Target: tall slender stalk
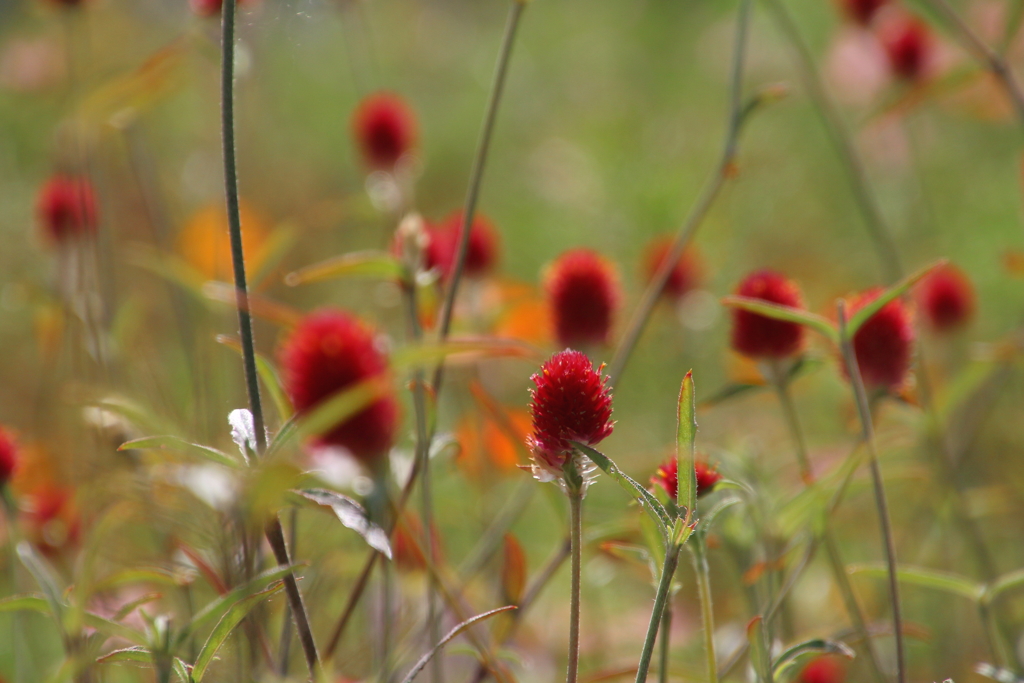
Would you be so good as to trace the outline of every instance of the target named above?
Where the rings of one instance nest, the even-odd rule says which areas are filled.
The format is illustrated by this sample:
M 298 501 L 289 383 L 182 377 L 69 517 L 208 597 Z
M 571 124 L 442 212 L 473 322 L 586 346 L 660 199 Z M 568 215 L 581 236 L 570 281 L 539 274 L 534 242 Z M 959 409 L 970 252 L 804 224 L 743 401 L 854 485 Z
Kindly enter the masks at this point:
M 897 683 L 906 683 L 905 657 L 902 626 L 902 615 L 898 582 L 896 553 L 890 516 L 874 439 L 873 423 L 866 392 L 850 337 L 847 333 L 847 319 L 845 301 L 839 300 L 837 307 L 837 312 L 840 346 L 853 389 L 859 416 L 862 426 L 862 434 L 869 453 L 869 463 L 880 524 L 884 542 L 893 615 L 893 623 L 897 663 Z
M 803 85 L 813 101 L 831 142 L 847 174 L 855 201 L 862 215 L 870 239 L 881 264 L 883 275 L 887 281 L 894 282 L 902 276 L 903 266 L 891 232 L 868 180 L 864 165 L 857 152 L 845 123 L 826 91 L 809 48 L 803 39 L 790 13 L 780 0 L 764 0 L 771 15 L 783 35 L 792 45 Z
M 714 638 L 714 624 L 712 595 L 710 585 L 710 574 L 707 559 L 707 550 L 700 538 L 696 540 L 693 547 L 696 578 L 698 586 L 698 594 L 700 602 L 707 666 L 708 683 L 718 683 L 718 674 L 717 661 Z
M 876 681 L 880 683 L 885 683 L 886 677 L 882 669 L 876 649 L 868 631 L 866 621 L 855 595 L 831 526 L 830 519 L 826 519 L 821 534 L 827 557 L 836 584 L 842 597 L 848 616 L 855 631 L 862 640 L 868 655 L 869 664 Z M 769 368 L 770 378 L 779 399 L 794 446 L 804 485 L 809 486 L 814 482 L 804 435 L 789 389 L 789 385 L 783 370 L 777 363 Z
M 580 591 L 581 568 L 582 520 L 582 509 L 583 491 L 581 487 L 568 486 L 567 490 L 570 507 L 570 546 L 571 568 L 570 618 L 567 674 L 566 683 L 576 683 L 578 674 L 579 654 Z
M 672 582 L 677 566 L 681 545 L 673 544 L 667 550 L 655 599 L 635 679 L 636 683 L 646 683 L 649 669 L 660 624 L 668 602 Z
M 234 59 L 236 0 L 224 0 L 222 11 L 222 62 L 221 85 L 222 129 L 226 199 L 240 335 L 242 346 L 243 364 L 250 411 L 252 415 L 258 453 L 262 453 L 266 447 L 266 432 L 259 391 L 251 316 L 249 312 L 248 295 L 239 207 L 237 170 L 235 152 L 234 109 Z M 294 575 L 290 573 L 284 579 L 290 610 L 302 645 L 311 680 L 315 678 L 319 669 L 319 658 L 302 597 Z M 291 562 L 280 521 L 276 515 L 266 525 L 265 534 L 279 565 L 288 566 Z
M 671 628 L 673 613 L 670 605 L 666 605 L 662 618 L 660 629 L 660 650 L 659 683 L 668 683 L 671 633 Z
M 730 86 L 729 122 L 722 152 L 714 170 L 674 240 L 671 247 L 645 290 L 637 307 L 615 351 L 608 370 L 609 384 L 613 386 L 618 382 L 633 351 L 674 268 L 710 210 L 726 181 L 732 178 L 740 131 L 745 118 L 742 103 L 742 84 L 751 0 L 741 0 L 738 14 Z

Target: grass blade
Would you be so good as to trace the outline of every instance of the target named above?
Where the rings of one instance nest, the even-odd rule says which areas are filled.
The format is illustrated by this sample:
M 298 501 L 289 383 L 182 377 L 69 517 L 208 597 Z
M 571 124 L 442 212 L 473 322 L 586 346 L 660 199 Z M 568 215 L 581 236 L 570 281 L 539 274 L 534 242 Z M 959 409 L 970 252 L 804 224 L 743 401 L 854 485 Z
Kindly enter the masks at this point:
M 465 621 L 459 624 L 454 628 L 417 662 L 404 679 L 403 683 L 411 683 L 413 680 L 439 651 L 451 640 L 471 626 L 490 617 L 511 610 L 518 608 L 513 605 L 502 607 L 480 614 Z

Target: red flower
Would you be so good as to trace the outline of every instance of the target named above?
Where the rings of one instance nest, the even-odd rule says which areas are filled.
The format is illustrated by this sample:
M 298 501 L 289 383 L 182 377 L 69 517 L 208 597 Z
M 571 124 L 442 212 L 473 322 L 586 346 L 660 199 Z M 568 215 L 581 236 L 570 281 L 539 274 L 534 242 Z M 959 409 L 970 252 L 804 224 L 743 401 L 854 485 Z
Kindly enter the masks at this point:
M 539 466 L 558 476 L 572 449 L 569 440 L 595 445 L 612 433 L 612 397 L 599 368 L 595 370 L 589 358 L 583 352 L 567 349 L 552 356 L 531 379 L 536 386 L 531 391 L 531 409 L 533 433 L 526 441 Z
M 396 94 L 381 92 L 366 97 L 355 110 L 352 121 L 353 136 L 365 162 L 370 168 L 389 170 L 394 167 L 398 160 L 414 146 L 417 136 L 415 115 L 405 101 Z
M 86 178 L 57 174 L 50 178 L 41 188 L 37 200 L 37 212 L 39 223 L 47 238 L 54 243 L 60 243 L 70 238 L 95 234 L 97 224 L 96 200 L 91 183 Z
M 388 371 L 386 358 L 376 346 L 373 331 L 349 314 L 341 311 L 326 309 L 309 315 L 298 325 L 281 349 L 280 358 L 284 373 L 284 385 L 298 413 L 308 412 L 340 391 L 372 378 L 385 376 Z M 343 447 L 365 463 L 387 453 L 393 443 L 398 421 L 398 406 L 394 396 L 388 394 L 377 399 L 363 410 L 332 428 L 320 437 L 320 443 Z
M 28 537 L 46 554 L 53 554 L 66 545 L 77 543 L 80 533 L 80 520 L 74 505 L 72 493 L 69 489 L 47 483 L 22 498 L 25 505 L 23 516 Z
M 962 326 L 972 317 L 975 307 L 975 295 L 972 284 L 963 272 L 955 266 L 949 264 L 936 269 L 926 277 L 918 291 L 918 299 L 925 318 L 933 329 L 939 332 L 944 332 Z
M 898 298 L 886 304 L 857 330 L 852 341 L 861 376 L 867 388 L 897 389 L 903 383 L 911 363 L 914 332 L 911 313 L 902 300 Z M 850 316 L 878 297 L 882 293 L 882 288 L 873 288 L 854 297 L 847 306 Z
M 611 329 L 613 316 L 619 304 L 620 294 L 617 276 L 613 265 L 594 251 L 581 248 L 565 252 L 553 263 L 548 272 L 545 284 L 556 337 L 559 344 L 569 346 L 606 343 Z
M 732 348 L 743 355 L 753 358 L 781 359 L 799 353 L 803 345 L 804 329 L 798 324 L 769 318 L 759 314 L 735 308 L 732 312 L 733 323 L 731 339 Z M 802 297 L 796 284 L 775 271 L 761 270 L 751 274 L 742 281 L 736 291 L 737 295 L 761 300 L 781 305 L 798 308 L 803 308 Z
M 842 0 L 841 4 L 845 13 L 855 22 L 866 27 L 870 23 L 879 9 L 886 4 L 887 0 Z
M 208 17 L 220 14 L 223 6 L 223 0 L 190 0 L 190 4 L 193 11 L 199 16 Z M 236 0 L 237 5 L 245 4 L 247 0 Z
M 890 67 L 894 74 L 909 81 L 917 80 L 923 76 L 931 54 L 931 37 L 925 25 L 917 19 L 907 16 L 898 16 L 887 22 L 879 29 L 879 38 L 887 56 Z
M 798 683 L 844 683 L 846 670 L 842 661 L 836 656 L 821 655 L 812 660 L 803 668 L 798 677 Z
M 678 496 L 678 461 L 674 455 L 662 464 L 651 478 L 651 482 L 663 488 L 673 501 Z M 697 497 L 702 496 L 710 492 L 722 477 L 715 468 L 702 461 L 695 461 L 695 470 L 697 485 Z
M 482 276 L 494 268 L 498 259 L 500 245 L 498 232 L 492 223 L 483 215 L 476 213 L 470 228 L 467 256 L 464 265 L 464 273 L 469 277 Z M 450 271 L 456 261 L 463 217 L 462 211 L 450 215 L 440 227 L 448 244 L 450 251 L 447 260 L 446 274 Z
M 0 488 L 7 484 L 11 478 L 19 462 L 19 454 L 17 445 L 12 435 L 2 427 L 0 427 Z
M 700 279 L 700 271 L 698 262 L 693 251 L 687 249 L 671 270 L 662 293 L 672 299 L 679 299 L 695 287 Z M 673 239 L 668 237 L 659 237 L 652 241 L 645 250 L 644 259 L 644 269 L 648 283 L 652 280 L 671 250 Z

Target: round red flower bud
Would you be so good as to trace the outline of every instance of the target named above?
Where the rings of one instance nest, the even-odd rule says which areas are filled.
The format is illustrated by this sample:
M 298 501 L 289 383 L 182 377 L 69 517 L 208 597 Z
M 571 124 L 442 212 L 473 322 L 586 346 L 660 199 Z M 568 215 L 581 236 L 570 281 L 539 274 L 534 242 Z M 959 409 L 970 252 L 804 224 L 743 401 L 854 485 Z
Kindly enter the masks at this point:
M 878 33 L 892 72 L 897 76 L 909 81 L 915 81 L 923 76 L 931 54 L 932 39 L 925 25 L 915 18 L 907 16 L 898 16 L 883 24 Z
M 769 318 L 760 314 L 733 308 L 732 319 L 731 345 L 734 350 L 750 358 L 779 359 L 795 355 L 801 351 L 804 340 L 804 328 L 798 324 Z M 795 308 L 803 308 L 803 303 L 800 291 L 796 284 L 779 273 L 769 270 L 760 270 L 749 275 L 741 282 L 736 291 L 737 295 Z
M 381 92 L 366 97 L 357 107 L 352 117 L 352 129 L 356 144 L 367 166 L 374 169 L 391 170 L 400 158 L 415 145 L 417 136 L 416 120 L 412 110 L 401 97 L 393 93 Z
M 492 222 L 479 213 L 475 213 L 470 229 L 468 248 L 464 268 L 465 276 L 476 277 L 484 275 L 494 268 L 498 260 L 500 244 L 498 233 Z M 449 270 L 453 267 L 457 256 L 463 217 L 463 212 L 457 212 L 444 221 L 440 229 L 448 234 L 451 249 Z
M 18 447 L 12 435 L 2 427 L 0 427 L 0 490 L 9 482 L 19 462 L 19 454 Z
M 533 431 L 527 442 L 536 462 L 558 476 L 563 465 L 572 451 L 571 440 L 594 446 L 613 432 L 612 411 L 612 398 L 605 378 L 601 374 L 603 367 L 595 369 L 588 357 L 583 352 L 567 349 L 554 355 L 542 365 L 541 372 L 530 377 L 535 386 L 531 391 L 531 411 Z
M 688 249 L 683 254 L 671 270 L 661 294 L 672 299 L 679 299 L 698 285 L 700 278 L 700 267 L 694 252 Z M 644 254 L 644 272 L 648 282 L 652 281 L 671 251 L 673 239 L 668 237 L 660 237 L 654 239 L 647 247 Z
M 678 461 L 674 455 L 662 464 L 651 478 L 651 482 L 663 488 L 672 500 L 675 500 L 678 494 Z M 695 461 L 695 470 L 697 485 L 697 496 L 700 497 L 710 492 L 722 477 L 715 468 L 702 461 Z
M 581 248 L 565 252 L 550 266 L 545 279 L 545 287 L 556 338 L 559 344 L 571 347 L 588 344 L 603 344 L 607 342 L 611 330 L 613 319 L 621 298 L 617 275 L 613 264 L 592 250 Z
M 343 311 L 327 309 L 311 313 L 301 321 L 279 351 L 285 388 L 298 414 L 306 413 L 341 391 L 352 387 L 362 381 L 385 376 L 388 372 L 387 360 L 376 344 L 373 331 L 353 316 Z M 395 397 L 388 394 L 378 398 L 367 407 L 322 434 L 318 440 L 321 444 L 342 447 L 364 463 L 368 463 L 386 454 L 393 444 L 398 423 L 399 410 Z
M 59 174 L 50 178 L 41 188 L 37 200 L 37 213 L 40 226 L 48 240 L 58 244 L 72 238 L 92 235 L 96 232 L 97 224 L 96 198 L 91 184 L 85 177 L 81 177 Z
M 839 657 L 826 655 L 822 655 L 811 660 L 801 671 L 798 677 L 798 683 L 844 683 L 846 675 L 846 669 Z
M 976 300 L 972 284 L 963 272 L 955 266 L 948 264 L 934 270 L 924 280 L 918 289 L 918 302 L 926 320 L 935 331 L 945 332 L 966 324 L 974 313 Z
M 853 345 L 860 373 L 867 388 L 897 389 L 902 385 L 910 368 L 914 335 L 911 312 L 903 301 L 898 298 L 886 304 L 859 328 L 853 338 Z M 848 315 L 852 317 L 857 311 L 878 297 L 884 291 L 878 286 L 856 296 L 848 303 Z
M 867 26 L 875 16 L 879 9 L 885 5 L 888 0 L 841 0 L 843 12 L 853 21 L 863 26 Z

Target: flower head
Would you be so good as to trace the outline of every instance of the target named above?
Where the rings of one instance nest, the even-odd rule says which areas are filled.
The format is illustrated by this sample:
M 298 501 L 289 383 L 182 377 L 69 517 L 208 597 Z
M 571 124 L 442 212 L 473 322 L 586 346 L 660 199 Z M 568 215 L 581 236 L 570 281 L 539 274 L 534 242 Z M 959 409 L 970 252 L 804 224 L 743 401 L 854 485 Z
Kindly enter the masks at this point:
M 695 287 L 700 279 L 700 269 L 695 253 L 691 250 L 686 250 L 671 270 L 661 294 L 672 299 L 679 299 Z M 673 239 L 665 237 L 660 237 L 652 241 L 645 250 L 644 259 L 644 269 L 647 280 L 651 281 L 664 262 L 672 248 Z
M 352 128 L 356 144 L 366 164 L 369 168 L 388 170 L 392 169 L 401 157 L 415 145 L 417 136 L 415 115 L 405 100 L 395 94 L 386 92 L 378 92 L 367 97 L 359 104 L 353 115 Z
M 304 318 L 286 341 L 280 352 L 286 390 L 299 414 L 311 410 L 340 391 L 350 388 L 362 381 L 385 376 L 388 371 L 387 359 L 376 346 L 373 331 L 349 313 L 325 308 Z M 394 396 L 389 393 L 378 398 L 361 411 L 341 422 L 318 438 L 321 443 L 345 448 L 361 461 L 368 463 L 387 453 L 394 441 L 398 420 L 398 405 Z
M 531 411 L 533 431 L 527 442 L 536 464 L 547 473 L 560 476 L 562 467 L 573 451 L 570 440 L 594 446 L 613 432 L 612 397 L 600 369 L 595 369 L 587 356 L 582 352 L 568 349 L 554 355 L 542 365 L 541 372 L 531 376 L 536 388 L 531 389 Z
M 614 316 L 621 298 L 617 275 L 612 264 L 594 251 L 581 248 L 565 252 L 551 265 L 546 277 L 545 287 L 557 342 L 570 347 L 586 344 L 605 344 L 609 336 Z
M 855 22 L 863 26 L 869 25 L 879 9 L 885 5 L 888 0 L 842 0 L 841 4 L 844 12 Z
M 491 221 L 479 213 L 475 213 L 470 229 L 468 249 L 464 266 L 464 272 L 467 276 L 476 277 L 484 275 L 495 267 L 499 254 L 500 244 L 498 232 Z M 450 252 L 447 259 L 448 265 L 445 271 L 447 275 L 455 263 L 460 238 L 463 213 L 460 211 L 449 216 L 440 227 L 448 241 Z
M 932 54 L 932 38 L 925 25 L 914 17 L 903 15 L 899 15 L 886 22 L 879 28 L 878 35 L 888 60 L 891 71 L 897 76 L 908 81 L 917 81 L 924 75 Z
M 844 664 L 837 656 L 822 655 L 811 660 L 801 671 L 797 679 L 798 683 L 844 683 L 846 672 Z
M 920 307 L 926 320 L 935 331 L 945 332 L 964 325 L 972 317 L 975 307 L 975 294 L 971 282 L 961 270 L 955 266 L 949 264 L 936 269 L 925 278 L 918 290 L 918 299 Z
M 19 454 L 18 447 L 11 433 L 2 427 L 0 427 L 0 490 L 9 482 L 19 462 Z
M 897 389 L 903 384 L 911 364 L 914 335 L 911 312 L 900 298 L 896 298 L 885 305 L 862 325 L 853 336 L 853 345 L 860 373 L 867 388 Z M 847 304 L 850 316 L 882 294 L 882 289 L 875 287 L 856 296 Z
M 743 355 L 753 358 L 779 359 L 795 355 L 801 350 L 804 339 L 803 327 L 795 323 L 774 319 L 742 309 L 734 309 L 732 313 L 733 323 L 731 337 L 732 348 Z M 798 308 L 803 306 L 801 294 L 795 283 L 776 272 L 769 270 L 760 270 L 749 275 L 742 281 L 736 291 L 737 295 L 757 299 L 776 304 Z
M 190 0 L 190 5 L 194 13 L 202 17 L 212 17 L 220 14 L 223 6 L 223 0 Z M 237 5 L 247 4 L 247 0 L 237 0 Z
M 94 235 L 97 225 L 96 198 L 91 184 L 85 177 L 57 174 L 50 178 L 41 188 L 37 200 L 37 213 L 40 226 L 49 241 L 58 245 L 72 238 Z
M 651 482 L 663 488 L 672 500 L 675 500 L 678 494 L 678 463 L 677 458 L 673 456 L 660 465 L 655 474 L 651 478 Z M 694 463 L 697 485 L 697 496 L 699 497 L 709 493 L 722 478 L 717 469 L 710 466 L 706 462 L 698 460 Z

